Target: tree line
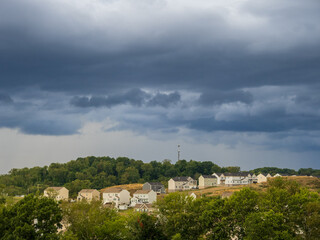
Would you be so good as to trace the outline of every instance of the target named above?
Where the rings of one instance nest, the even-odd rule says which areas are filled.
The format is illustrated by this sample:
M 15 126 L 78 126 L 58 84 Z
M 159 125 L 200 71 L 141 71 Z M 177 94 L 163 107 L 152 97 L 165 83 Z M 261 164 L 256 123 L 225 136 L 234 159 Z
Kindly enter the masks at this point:
M 84 240 L 88 239 L 129 240 L 215 240 L 244 239 L 248 240 L 263 239 L 274 239 L 281 240 L 302 239 L 315 240 L 320 238 L 320 199 L 319 194 L 302 187 L 297 182 L 285 180 L 281 178 L 276 178 L 269 181 L 265 189 L 259 190 L 247 187 L 235 193 L 229 198 L 203 196 L 195 199 L 184 193 L 172 193 L 157 201 L 156 206 L 158 211 L 152 214 L 128 212 L 120 214 L 112 209 L 101 207 L 101 202 L 94 202 L 88 203 L 84 201 L 73 203 L 64 202 L 58 203 L 51 199 L 31 194 L 15 204 L 0 204 L 0 239 L 75 239 Z M 65 224 L 66 230 L 59 233 L 57 231 L 61 224 Z
M 136 160 L 123 157 L 116 158 L 106 157 L 91 157 L 80 158 L 64 163 L 53 163 L 48 166 L 17 169 L 13 169 L 7 174 L 0 176 L 0 194 L 3 193 L 10 195 L 22 195 L 38 191 L 42 191 L 49 186 L 64 186 L 69 189 L 71 197 L 75 197 L 78 191 L 85 188 L 90 188 L 99 189 L 115 185 L 134 183 L 143 183 L 147 181 L 158 181 L 166 185 L 168 180 L 172 177 L 179 176 L 190 176 L 196 179 L 202 174 L 208 175 L 214 172 L 239 172 L 241 168 L 235 166 L 225 167 L 221 167 L 210 161 L 196 161 L 192 160 L 188 161 L 184 160 L 180 160 L 172 164 L 170 160 L 165 160 L 161 162 L 153 161 L 146 163 L 140 160 Z M 291 169 L 267 168 L 259 168 L 251 171 L 257 173 L 263 172 L 296 174 L 303 173 L 320 175 L 320 170 L 306 169 L 300 169 L 298 172 Z

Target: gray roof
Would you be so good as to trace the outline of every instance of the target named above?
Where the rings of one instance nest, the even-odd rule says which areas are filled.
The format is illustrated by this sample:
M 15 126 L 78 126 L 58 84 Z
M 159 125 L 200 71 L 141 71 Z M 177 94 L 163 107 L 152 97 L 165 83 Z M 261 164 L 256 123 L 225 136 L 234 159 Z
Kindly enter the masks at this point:
M 162 183 L 158 182 L 146 182 L 149 183 L 151 185 L 164 185 Z
M 224 173 L 224 176 L 248 176 L 249 172 L 239 172 L 237 173 Z
M 216 176 L 212 175 L 201 175 L 205 178 L 218 178 Z
M 219 177 L 224 173 L 213 173 L 219 176 Z
M 172 178 L 174 181 L 188 181 L 188 178 L 190 177 L 176 177 Z
M 117 187 L 111 187 L 113 188 L 102 189 L 101 192 L 104 193 L 120 193 L 123 189 L 124 191 L 124 189 Z

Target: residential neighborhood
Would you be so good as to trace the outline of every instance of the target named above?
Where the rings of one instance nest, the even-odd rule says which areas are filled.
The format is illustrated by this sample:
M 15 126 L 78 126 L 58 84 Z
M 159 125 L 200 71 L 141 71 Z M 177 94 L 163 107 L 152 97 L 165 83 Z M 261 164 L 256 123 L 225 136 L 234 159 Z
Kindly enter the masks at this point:
M 166 194 L 166 189 L 163 183 L 157 182 L 145 182 L 142 186 L 142 188 L 130 193 L 127 189 L 119 187 L 110 187 L 99 191 L 95 189 L 83 189 L 78 192 L 77 201 L 85 201 L 90 202 L 94 200 L 101 200 L 103 205 L 106 206 L 113 207 L 119 210 L 125 210 L 132 207 L 134 211 L 143 212 L 150 212 L 154 211 L 152 204 L 156 202 L 159 195 Z M 284 177 L 288 175 L 284 174 L 273 174 L 275 175 L 259 173 L 258 175 L 247 172 L 228 173 L 216 173 L 216 172 L 209 175 L 200 175 L 198 181 L 188 176 L 182 176 L 171 178 L 168 182 L 168 188 L 167 192 L 187 191 L 188 196 L 190 196 L 195 199 L 198 198 L 196 194 L 189 190 L 202 189 L 218 186 L 224 186 L 226 187 L 231 186 L 244 185 L 267 182 L 269 178 L 276 177 Z M 58 201 L 62 200 L 66 201 L 69 200 L 69 190 L 64 187 L 49 187 L 44 190 L 44 196 L 53 198 Z M 221 195 L 223 198 L 231 196 L 232 193 L 227 191 Z

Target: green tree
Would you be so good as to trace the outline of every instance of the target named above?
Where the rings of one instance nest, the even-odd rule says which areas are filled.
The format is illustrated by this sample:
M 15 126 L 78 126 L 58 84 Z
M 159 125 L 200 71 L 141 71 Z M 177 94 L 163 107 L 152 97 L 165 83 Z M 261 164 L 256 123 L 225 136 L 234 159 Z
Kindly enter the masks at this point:
M 66 236 L 76 236 L 79 240 L 94 239 L 107 239 L 114 240 L 125 239 L 128 234 L 125 225 L 125 219 L 117 214 L 114 210 L 107 208 L 102 207 L 101 202 L 97 201 L 93 201 L 89 203 L 85 201 L 74 203 L 63 203 L 62 207 L 64 215 L 64 221 L 67 227 L 68 225 Z
M 77 179 L 73 181 L 64 185 L 69 191 L 70 197 L 75 199 L 79 191 L 83 190 L 81 189 L 86 189 L 91 188 L 91 182 L 88 180 L 81 180 Z
M 167 237 L 171 238 L 179 232 L 183 240 L 184 239 L 195 239 L 202 234 L 203 230 L 203 226 L 199 220 L 200 216 L 203 211 L 206 204 L 207 199 L 199 199 L 195 200 L 191 197 L 184 193 L 172 193 L 157 202 L 161 218 L 161 222 L 163 225 L 163 231 Z
M 202 213 L 199 219 L 201 223 L 204 227 L 204 233 L 206 237 L 206 239 L 211 240 L 229 240 L 230 238 L 231 227 L 226 218 L 228 215 L 228 213 L 225 207 L 225 200 L 220 198 L 221 197 L 216 197 L 211 199 L 210 200 L 207 204 L 206 203 L 205 209 Z
M 261 239 L 262 240 L 267 240 L 271 239 L 278 240 L 290 240 L 294 238 L 294 234 L 290 230 L 290 226 L 286 222 L 286 220 L 282 213 L 277 213 L 272 210 L 266 212 L 256 212 L 251 214 L 246 218 L 244 226 L 246 235 L 244 239 L 251 240 Z
M 134 183 L 138 182 L 140 178 L 139 171 L 134 167 L 130 167 L 126 168 L 124 172 L 121 176 L 121 181 L 120 179 L 121 184 Z
M 31 194 L 18 202 L 11 208 L 3 208 L 0 219 L 0 239 L 58 239 L 57 231 L 61 226 L 62 215 L 61 210 L 57 203 L 53 200 L 49 198 L 41 197 Z
M 157 217 L 153 215 L 149 215 L 145 213 L 141 213 L 143 214 L 132 214 L 132 215 L 128 217 L 128 223 L 127 223 L 129 231 L 130 234 L 129 234 L 128 238 L 134 240 L 142 240 L 140 239 L 149 240 L 163 240 L 167 239 L 163 233 L 163 229 L 162 231 L 160 224 L 158 222 Z
M 228 225 L 230 229 L 229 237 L 236 237 L 242 239 L 244 235 L 244 223 L 248 215 L 254 212 L 258 211 L 258 193 L 251 189 L 246 187 L 239 191 L 234 193 L 230 198 L 226 200 L 225 205 L 225 221 Z

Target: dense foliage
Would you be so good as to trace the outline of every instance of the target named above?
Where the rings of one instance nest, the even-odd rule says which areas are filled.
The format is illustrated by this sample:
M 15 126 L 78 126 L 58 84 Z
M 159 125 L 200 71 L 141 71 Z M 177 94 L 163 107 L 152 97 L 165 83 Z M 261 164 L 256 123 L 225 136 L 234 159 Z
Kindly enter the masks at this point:
M 12 206 L 8 204 L 4 203 L 0 206 L 0 239 L 48 239 L 58 239 L 57 229 L 61 227 L 62 213 L 61 209 L 58 204 L 52 199 L 38 196 L 30 194 Z
M 180 160 L 173 165 L 168 159 L 161 162 L 153 161 L 149 163 L 144 163 L 143 161 L 120 157 L 116 159 L 108 157 L 86 157 L 64 163 L 52 163 L 50 166 L 18 169 L 12 169 L 8 174 L 0 176 L 0 192 L 4 192 L 10 195 L 18 195 L 36 192 L 38 189 L 42 191 L 48 186 L 64 186 L 69 189 L 71 197 L 75 197 L 78 191 L 84 188 L 92 188 L 99 189 L 113 185 L 143 182 L 148 181 L 162 181 L 165 185 L 171 177 L 178 176 L 191 176 L 197 178 L 202 174 L 212 174 L 212 172 L 240 171 L 240 167 L 234 167 L 222 168 L 209 161 L 204 162 Z
M 315 176 L 320 176 L 320 170 L 316 169 L 308 168 L 302 168 L 297 171 L 296 171 L 292 169 L 284 168 L 269 167 L 265 167 L 263 168 L 259 168 L 249 171 L 256 174 L 257 174 L 261 173 L 266 174 L 270 173 L 272 175 L 276 174 L 276 173 L 292 175 L 296 175 Z
M 297 183 L 279 178 L 275 178 L 269 182 L 267 188 L 258 191 L 247 187 L 233 194 L 230 198 L 210 197 L 203 196 L 194 200 L 185 193 L 172 193 L 159 200 L 156 205 L 158 211 L 152 214 L 128 212 L 120 213 L 108 208 L 103 207 L 100 202 L 91 202 L 61 203 L 59 207 L 53 200 L 29 195 L 11 207 L 0 205 L 0 239 L 78 239 L 143 240 L 175 240 L 182 239 L 197 240 L 205 239 L 212 240 L 243 239 L 247 240 L 264 239 L 279 240 L 300 239 L 317 240 L 320 235 L 320 199 L 319 194 L 302 187 Z M 66 228 L 65 232 L 55 233 L 61 219 L 61 210 L 63 214 L 62 222 Z M 36 218 L 38 224 L 33 224 Z
M 196 179 L 202 174 L 211 174 L 214 172 L 239 172 L 241 167 L 220 167 L 212 162 L 208 161 L 201 162 L 192 160 L 188 161 L 184 160 L 180 160 L 173 164 L 168 159 L 161 162 L 153 161 L 146 163 L 140 160 L 136 160 L 123 157 L 116 158 L 104 157 L 86 157 L 64 163 L 53 163 L 49 166 L 18 169 L 12 169 L 8 174 L 0 176 L 0 193 L 5 193 L 9 195 L 18 195 L 34 193 L 38 190 L 42 191 L 49 186 L 64 186 L 69 189 L 71 197 L 75 197 L 80 190 L 84 188 L 91 188 L 100 189 L 106 187 L 115 185 L 151 181 L 161 181 L 166 185 L 168 180 L 172 177 L 179 176 L 190 176 Z M 267 168 L 261 168 L 251 171 L 257 173 L 282 173 L 293 174 L 320 175 L 320 170 L 306 169 L 301 169 L 297 172 L 291 169 Z

